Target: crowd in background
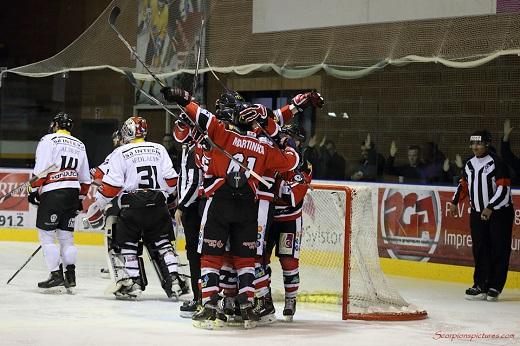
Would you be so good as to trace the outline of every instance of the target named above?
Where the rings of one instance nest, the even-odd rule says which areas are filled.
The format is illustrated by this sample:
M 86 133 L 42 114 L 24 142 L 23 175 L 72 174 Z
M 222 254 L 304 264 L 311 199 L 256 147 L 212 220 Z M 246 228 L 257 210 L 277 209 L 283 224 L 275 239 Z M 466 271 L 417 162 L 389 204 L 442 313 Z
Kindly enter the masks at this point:
M 360 145 L 360 153 L 358 158 L 346 159 L 337 151 L 335 143 L 324 135 L 315 134 L 309 140 L 307 146 L 303 149 L 304 157 L 313 165 L 313 178 L 318 179 L 343 181 L 341 180 L 362 181 L 371 182 L 382 181 L 417 184 L 452 185 L 457 184 L 465 162 L 471 155 L 470 150 L 457 154 L 451 159 L 444 154 L 435 142 L 425 142 L 421 144 L 409 146 L 406 153 L 406 161 L 404 154 L 398 151 L 395 140 L 391 142 L 390 147 L 386 155 L 377 148 L 369 133 Z M 520 158 L 513 153 L 509 140 L 514 129 L 511 125 L 510 120 L 505 120 L 503 128 L 503 135 L 496 149 L 496 140 L 489 150 L 502 157 L 509 167 L 513 186 L 520 186 Z M 396 162 L 406 162 L 398 165 Z

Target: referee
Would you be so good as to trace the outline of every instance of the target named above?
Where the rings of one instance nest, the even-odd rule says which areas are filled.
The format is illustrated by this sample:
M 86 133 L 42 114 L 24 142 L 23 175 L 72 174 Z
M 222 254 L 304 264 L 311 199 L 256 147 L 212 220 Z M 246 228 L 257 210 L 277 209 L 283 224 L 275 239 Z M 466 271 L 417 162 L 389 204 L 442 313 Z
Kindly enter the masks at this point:
M 466 291 L 466 299 L 496 301 L 505 284 L 508 271 L 511 249 L 512 227 L 514 214 L 511 193 L 511 181 L 507 167 L 503 161 L 493 153 L 488 152 L 491 141 L 491 134 L 486 130 L 474 132 L 470 138 L 470 147 L 473 152 L 474 156 L 466 162 L 460 182 L 454 195 L 450 209 L 450 215 L 456 216 L 458 202 L 469 195 L 471 207 L 470 224 L 472 243 L 472 250 L 475 264 L 474 273 L 474 285 Z

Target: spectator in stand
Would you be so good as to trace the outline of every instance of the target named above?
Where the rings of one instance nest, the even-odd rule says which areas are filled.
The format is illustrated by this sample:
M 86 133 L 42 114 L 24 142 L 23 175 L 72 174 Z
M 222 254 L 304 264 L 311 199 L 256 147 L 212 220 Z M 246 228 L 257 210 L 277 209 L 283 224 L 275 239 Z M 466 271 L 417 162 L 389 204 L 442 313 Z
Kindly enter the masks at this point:
M 325 143 L 322 157 L 322 161 L 325 167 L 324 179 L 329 180 L 345 180 L 346 160 L 337 152 L 335 143 L 331 140 L 326 140 Z
M 180 160 L 178 154 L 178 152 L 175 146 L 175 140 L 172 134 L 170 133 L 165 133 L 162 140 L 162 145 L 166 148 L 168 155 L 169 155 L 172 162 L 175 170 L 178 172 L 180 168 Z
M 421 151 L 419 146 L 415 145 L 409 146 L 407 154 L 408 164 L 403 165 L 399 166 L 395 166 L 395 156 L 398 150 L 395 141 L 392 141 L 390 148 L 390 155 L 387 160 L 385 169 L 386 173 L 392 175 L 400 177 L 398 182 L 417 183 L 424 183 L 423 174 L 424 165 L 421 159 Z
M 309 140 L 308 144 L 302 151 L 302 155 L 305 161 L 312 165 L 312 171 L 313 179 L 323 179 L 325 166 L 321 162 L 322 155 L 321 154 L 321 149 L 326 141 L 326 136 L 324 136 L 317 148 L 318 140 L 318 135 L 315 133 Z
M 453 164 L 447 156 L 443 164 L 443 175 L 441 181 L 445 183 L 452 184 L 457 184 L 461 177 L 461 173 L 464 165 L 460 154 L 456 154 Z
M 520 185 L 520 158 L 518 157 L 512 152 L 509 140 L 511 133 L 514 129 L 511 125 L 510 120 L 506 119 L 504 123 L 503 136 L 501 143 L 500 150 L 501 155 L 506 164 L 511 168 L 512 178 L 512 185 Z
M 424 178 L 425 182 L 429 184 L 442 182 L 446 182 L 446 176 L 444 170 L 443 170 L 446 157 L 443 152 L 440 151 L 437 144 L 433 142 L 426 142 L 423 146 L 424 174 Z
M 376 150 L 375 145 L 371 140 L 370 132 L 368 133 L 365 141 L 361 143 L 361 157 L 358 163 L 351 172 L 350 179 L 357 181 L 376 181 L 378 177 L 380 177 L 383 175 L 385 166 L 385 159 L 383 155 L 379 154 Z
M 303 158 L 312 165 L 313 171 L 313 176 L 315 179 L 334 180 L 345 180 L 346 160 L 337 152 L 335 143 L 331 140 L 327 140 L 326 136 L 323 137 L 318 148 L 315 147 L 318 141 L 318 137 L 317 134 L 310 138 L 308 145 L 303 151 Z

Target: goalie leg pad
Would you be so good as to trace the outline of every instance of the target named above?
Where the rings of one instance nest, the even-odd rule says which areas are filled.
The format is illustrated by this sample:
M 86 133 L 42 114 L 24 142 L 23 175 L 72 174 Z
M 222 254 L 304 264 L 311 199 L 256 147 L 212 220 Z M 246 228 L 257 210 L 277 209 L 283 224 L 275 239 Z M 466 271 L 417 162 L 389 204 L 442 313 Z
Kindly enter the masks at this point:
M 182 293 L 182 290 L 180 286 L 178 272 L 178 263 L 177 256 L 168 238 L 163 240 L 146 245 L 148 251 L 152 262 L 159 278 L 161 286 L 169 298 L 173 298 L 177 299 Z

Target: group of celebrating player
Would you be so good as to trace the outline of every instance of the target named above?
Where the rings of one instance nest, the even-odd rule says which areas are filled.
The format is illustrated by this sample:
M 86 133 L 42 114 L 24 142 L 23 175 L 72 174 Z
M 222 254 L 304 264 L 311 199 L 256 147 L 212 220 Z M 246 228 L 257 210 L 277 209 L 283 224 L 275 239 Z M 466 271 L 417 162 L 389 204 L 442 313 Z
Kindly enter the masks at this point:
M 168 153 L 162 145 L 146 141 L 147 127 L 146 120 L 138 116 L 129 117 L 114 137 L 115 148 L 102 165 L 89 172 L 84 145 L 71 135 L 72 121 L 67 114 L 60 113 L 52 121 L 52 133 L 44 137 L 37 148 L 35 174 L 52 164 L 59 165 L 59 169 L 34 183 L 30 201 L 40 204 L 37 216 L 37 225 L 46 262 L 51 273 L 49 279 L 38 284 L 43 288 L 60 286 L 75 287 L 76 251 L 72 239 L 76 210 L 82 210 L 81 202 L 92 180 L 99 186 L 87 214 L 88 223 L 94 227 L 105 227 L 109 268 L 114 284 L 110 290 L 118 299 L 136 299 L 147 285 L 142 256 L 144 246 L 147 250 L 166 294 L 175 299 L 187 291 L 186 283 L 178 271 L 178 259 L 172 243 L 175 237 L 170 213 L 174 210 L 177 223 L 182 224 L 185 232 L 193 299 L 181 305 L 181 316 L 192 318 L 194 327 L 209 329 L 237 322 L 248 328 L 277 321 L 270 288 L 270 257 L 274 249 L 282 267 L 285 292 L 284 318 L 290 321 L 295 313 L 299 279 L 298 261 L 302 234 L 302 204 L 311 180 L 312 169 L 299 152 L 306 136 L 304 129 L 295 122 L 288 123 L 307 107 L 322 107 L 324 102 L 319 93 L 311 92 L 296 95 L 288 105 L 273 111 L 262 105 L 248 103 L 236 92 L 227 91 L 218 98 L 215 115 L 195 103 L 189 93 L 181 89 L 166 87 L 160 90 L 167 102 L 179 104 L 182 114 L 173 127 L 174 136 L 182 145 L 181 169 L 177 174 Z M 59 241 L 61 253 L 55 244 L 54 237 Z

